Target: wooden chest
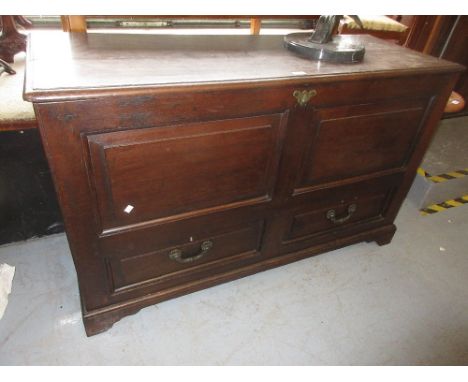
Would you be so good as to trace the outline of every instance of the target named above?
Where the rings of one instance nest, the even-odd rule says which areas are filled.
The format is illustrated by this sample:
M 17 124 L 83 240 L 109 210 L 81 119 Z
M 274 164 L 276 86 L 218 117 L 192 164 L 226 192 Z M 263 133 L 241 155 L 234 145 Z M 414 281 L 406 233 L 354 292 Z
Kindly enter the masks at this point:
M 283 49 L 281 36 L 207 36 L 111 35 L 97 34 L 53 34 L 32 37 L 28 53 L 25 98 L 33 102 L 65 221 L 66 230 L 78 276 L 84 323 L 88 336 L 106 330 L 120 318 L 154 303 L 363 240 L 387 244 L 396 231 L 393 223 L 433 133 L 461 67 L 366 36 L 356 37 L 366 45 L 367 53 L 363 64 L 340 65 L 304 60 Z

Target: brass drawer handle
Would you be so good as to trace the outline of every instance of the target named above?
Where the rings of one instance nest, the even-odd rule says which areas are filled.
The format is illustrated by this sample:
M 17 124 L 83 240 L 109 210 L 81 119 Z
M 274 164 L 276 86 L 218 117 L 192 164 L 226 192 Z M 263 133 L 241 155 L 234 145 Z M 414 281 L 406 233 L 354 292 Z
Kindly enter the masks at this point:
M 199 259 L 206 255 L 206 254 L 213 246 L 213 242 L 209 240 L 205 240 L 207 241 L 203 241 L 200 247 L 200 252 L 197 254 L 193 256 L 189 257 L 183 257 L 182 254 L 182 250 L 178 249 L 174 249 L 169 252 L 169 258 L 174 261 L 176 261 L 180 263 L 190 263 Z
M 345 222 L 350 219 L 353 214 L 357 209 L 357 205 L 355 204 L 351 204 L 350 206 L 349 204 L 347 211 L 347 215 L 341 218 L 336 218 L 336 214 L 335 210 L 331 209 L 332 210 L 327 211 L 326 217 L 334 223 L 337 224 L 341 224 Z
M 310 90 L 294 90 L 293 95 L 296 99 L 298 103 L 301 107 L 305 107 L 311 98 L 316 96 L 318 92 L 314 89 Z

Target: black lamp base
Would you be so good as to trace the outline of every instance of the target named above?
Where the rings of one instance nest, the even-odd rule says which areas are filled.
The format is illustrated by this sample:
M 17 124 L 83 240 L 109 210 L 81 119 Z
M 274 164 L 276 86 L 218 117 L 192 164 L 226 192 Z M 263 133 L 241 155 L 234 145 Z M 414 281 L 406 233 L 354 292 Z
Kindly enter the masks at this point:
M 365 53 L 365 49 L 363 45 L 353 41 L 353 36 L 334 36 L 332 41 L 321 44 L 310 41 L 310 33 L 293 33 L 285 36 L 284 41 L 285 46 L 290 50 L 304 57 L 315 60 L 343 63 L 357 63 L 362 61 Z

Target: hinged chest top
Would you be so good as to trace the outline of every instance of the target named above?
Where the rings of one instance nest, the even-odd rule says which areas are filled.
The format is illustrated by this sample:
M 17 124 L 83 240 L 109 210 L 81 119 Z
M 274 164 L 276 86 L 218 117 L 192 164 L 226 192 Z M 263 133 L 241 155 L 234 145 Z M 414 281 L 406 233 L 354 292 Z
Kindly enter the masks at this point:
M 452 71 L 461 69 L 458 65 L 413 51 L 367 35 L 344 36 L 365 45 L 366 53 L 364 61 L 359 64 L 336 64 L 309 60 L 295 55 L 283 46 L 283 36 L 271 35 L 256 36 L 232 35 L 147 35 L 125 34 L 44 32 L 30 35 L 26 78 L 25 99 L 33 101 L 53 100 L 86 97 L 86 93 L 97 94 L 101 91 L 118 88 L 152 88 L 161 90 L 165 87 L 249 83 L 253 81 L 266 82 L 303 81 L 309 78 L 336 76 L 346 77 L 371 75 L 375 76 L 426 71 Z

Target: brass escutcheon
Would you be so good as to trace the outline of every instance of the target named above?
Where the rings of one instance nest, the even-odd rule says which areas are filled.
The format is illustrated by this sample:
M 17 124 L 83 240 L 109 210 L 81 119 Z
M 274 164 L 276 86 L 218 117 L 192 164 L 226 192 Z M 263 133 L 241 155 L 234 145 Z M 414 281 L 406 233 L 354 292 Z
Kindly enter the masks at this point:
M 310 90 L 294 90 L 293 95 L 296 99 L 298 103 L 301 107 L 305 107 L 311 98 L 317 95 L 317 91 L 314 89 Z

